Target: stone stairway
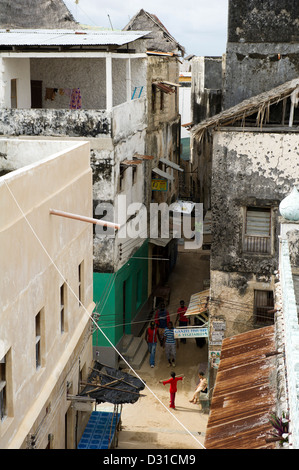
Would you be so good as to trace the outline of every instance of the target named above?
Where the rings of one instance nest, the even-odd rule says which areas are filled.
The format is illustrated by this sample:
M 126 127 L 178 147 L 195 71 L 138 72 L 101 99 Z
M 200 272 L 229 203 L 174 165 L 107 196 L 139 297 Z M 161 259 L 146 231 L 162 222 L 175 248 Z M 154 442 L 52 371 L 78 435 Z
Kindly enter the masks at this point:
M 123 341 L 122 349 L 121 354 L 134 370 L 138 370 L 142 365 L 147 355 L 148 351 L 147 343 L 143 337 L 136 337 L 132 335 L 125 335 Z M 120 358 L 119 363 L 119 369 L 127 369 L 128 367 L 124 360 Z

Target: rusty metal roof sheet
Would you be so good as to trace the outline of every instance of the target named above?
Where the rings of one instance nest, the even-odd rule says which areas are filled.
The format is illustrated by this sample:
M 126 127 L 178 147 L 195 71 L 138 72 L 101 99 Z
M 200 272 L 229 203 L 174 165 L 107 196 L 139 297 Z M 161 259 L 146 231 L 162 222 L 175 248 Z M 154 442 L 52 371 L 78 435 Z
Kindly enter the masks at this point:
M 207 290 L 201 291 L 192 295 L 186 312 L 185 315 L 197 315 L 206 312 L 208 307 L 208 303 L 210 292 L 208 288 Z
M 274 325 L 240 334 L 223 340 L 221 352 L 221 357 L 212 400 L 205 441 L 205 448 L 210 449 L 267 449 L 276 447 L 275 443 L 266 441 L 273 429 L 269 422 L 270 414 L 275 411 L 276 389 L 274 377 L 276 368 L 273 353 L 275 353 L 275 340 Z

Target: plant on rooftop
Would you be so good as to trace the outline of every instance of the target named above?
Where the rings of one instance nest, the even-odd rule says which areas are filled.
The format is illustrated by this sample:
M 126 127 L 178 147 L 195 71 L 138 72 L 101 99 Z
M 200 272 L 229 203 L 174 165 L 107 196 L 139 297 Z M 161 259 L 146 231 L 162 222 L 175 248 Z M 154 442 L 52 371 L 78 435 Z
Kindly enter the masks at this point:
M 281 417 L 280 418 L 275 414 L 270 414 L 271 418 L 269 421 L 273 427 L 275 431 L 270 434 L 279 440 L 279 441 L 281 445 L 286 442 L 288 442 L 289 428 L 289 419 L 287 415 L 283 412 Z

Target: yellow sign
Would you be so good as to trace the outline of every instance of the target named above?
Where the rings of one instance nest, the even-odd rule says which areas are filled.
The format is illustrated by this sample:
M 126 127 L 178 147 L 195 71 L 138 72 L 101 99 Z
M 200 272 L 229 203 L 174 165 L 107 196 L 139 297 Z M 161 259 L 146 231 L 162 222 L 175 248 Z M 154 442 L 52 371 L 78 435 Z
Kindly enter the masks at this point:
M 152 191 L 167 191 L 168 187 L 168 181 L 163 179 L 153 179 L 152 182 Z

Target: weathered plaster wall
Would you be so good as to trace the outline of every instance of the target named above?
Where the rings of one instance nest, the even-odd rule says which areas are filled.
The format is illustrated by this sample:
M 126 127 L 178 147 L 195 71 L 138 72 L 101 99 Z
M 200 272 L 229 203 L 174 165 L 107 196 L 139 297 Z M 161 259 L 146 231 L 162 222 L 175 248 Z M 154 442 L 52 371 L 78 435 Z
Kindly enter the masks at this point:
M 299 148 L 299 133 L 237 132 L 232 130 L 231 132 L 215 132 L 214 138 L 212 190 L 212 218 L 213 246 L 211 260 L 211 269 L 229 272 L 253 272 L 257 274 L 267 275 L 273 272 L 277 265 L 277 257 L 273 258 L 249 257 L 242 252 L 243 208 L 249 205 L 274 207 L 274 225 L 275 235 L 277 235 L 277 221 L 275 217 L 279 203 L 291 189 L 299 177 L 299 166 L 298 162 Z M 273 248 L 277 249 L 276 242 Z
M 111 114 L 105 111 L 89 110 L 60 110 L 54 109 L 50 110 L 36 109 L 0 109 L 0 134 L 11 136 L 38 136 L 85 137 L 91 138 L 105 136 L 109 136 L 111 132 Z
M 200 142 L 198 138 L 191 137 L 192 172 L 192 181 L 194 200 L 203 203 L 203 207 L 205 212 L 211 208 L 211 186 L 212 164 L 212 151 L 213 138 L 208 131 Z
M 252 273 L 230 273 L 212 270 L 210 283 L 211 287 L 211 296 L 210 309 L 211 327 L 213 323 L 213 319 L 222 320 L 226 322 L 225 337 L 227 337 L 254 329 L 256 326 L 254 319 L 254 290 L 274 290 L 274 278 L 271 276 L 259 276 Z
M 299 72 L 299 26 L 298 5 L 295 0 L 268 0 L 262 2 L 258 0 L 230 0 L 229 6 L 228 37 L 226 59 L 226 74 L 224 92 L 224 108 L 227 109 L 243 100 L 275 87 L 298 76 Z
M 259 42 L 269 42 L 278 43 L 295 41 L 299 42 L 298 21 L 299 23 L 298 12 L 298 4 L 296 0 L 236 0 L 229 0 L 229 7 L 228 36 L 228 42 L 237 42 L 242 38 L 246 42 L 250 43 Z
M 178 83 L 179 73 L 179 63 L 175 58 L 150 56 L 148 63 L 147 94 L 148 98 L 148 123 L 146 147 L 146 154 L 156 157 L 152 162 L 152 166 L 148 165 L 147 170 L 146 179 L 150 185 L 151 179 L 151 168 L 158 166 L 160 157 L 168 159 L 174 163 L 179 164 L 180 145 L 180 128 L 181 122 L 179 112 L 179 94 L 178 90 L 171 94 L 163 93 L 163 106 L 161 106 L 161 92 L 156 89 L 152 89 L 152 83 L 165 80 L 172 83 Z M 179 176 L 177 171 L 168 168 L 164 171 L 174 175 L 175 181 L 169 184 L 169 189 L 167 193 L 155 193 L 153 196 L 155 202 L 164 202 L 171 203 L 177 196 L 178 192 Z M 147 203 L 151 202 L 151 189 L 147 193 Z M 153 107 L 153 97 L 155 94 L 155 104 Z
M 222 58 L 197 57 L 192 59 L 192 74 L 191 97 L 191 110 L 192 122 L 196 124 L 209 117 L 219 113 L 221 111 L 222 101 L 222 88 L 223 84 L 222 73 Z
M 134 202 L 144 203 L 145 195 L 145 173 L 146 165 L 151 165 L 147 160 L 136 166 L 136 172 L 133 177 L 133 166 L 129 164 L 123 172 L 122 183 L 120 187 L 120 181 L 121 161 L 126 160 L 133 160 L 134 153 L 145 154 L 146 131 L 147 118 L 146 109 L 146 100 L 142 98 L 113 108 L 113 115 L 112 119 L 113 125 L 113 139 L 106 149 L 96 149 L 95 145 L 92 145 L 93 188 L 94 210 L 101 203 L 114 204 L 114 221 L 122 225 L 127 223 L 131 216 L 126 213 L 128 206 Z M 141 245 L 140 240 L 133 243 L 129 238 L 126 229 L 124 237 L 120 239 L 117 233 L 112 239 L 95 234 L 94 243 L 94 271 L 99 272 L 113 272 L 123 266 L 134 250 Z M 118 211 L 117 200 L 118 195 L 126 197 L 126 204 L 125 211 Z M 125 244 L 126 248 L 122 257 L 120 255 L 119 243 Z
M 276 43 L 271 44 L 263 43 L 241 44 L 232 43 L 228 44 L 224 93 L 224 109 L 227 109 L 237 104 L 243 100 L 269 90 L 283 83 L 298 77 L 299 73 L 299 44 Z
M 226 319 L 225 337 L 249 330 L 254 327 L 254 290 L 274 290 L 275 272 L 278 268 L 278 237 L 279 233 L 278 212 L 279 203 L 290 191 L 299 179 L 298 157 L 299 153 L 299 133 L 241 132 L 231 129 L 231 131 L 214 132 L 212 192 L 212 226 L 211 275 L 211 305 L 210 312 L 211 322 L 216 319 Z M 271 217 L 272 237 L 272 250 L 270 254 L 252 254 L 244 252 L 242 246 L 245 211 L 247 206 L 267 207 L 272 208 Z

